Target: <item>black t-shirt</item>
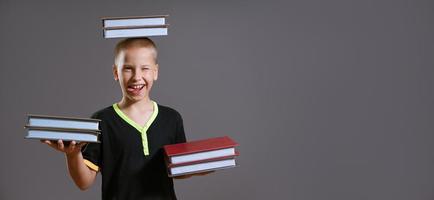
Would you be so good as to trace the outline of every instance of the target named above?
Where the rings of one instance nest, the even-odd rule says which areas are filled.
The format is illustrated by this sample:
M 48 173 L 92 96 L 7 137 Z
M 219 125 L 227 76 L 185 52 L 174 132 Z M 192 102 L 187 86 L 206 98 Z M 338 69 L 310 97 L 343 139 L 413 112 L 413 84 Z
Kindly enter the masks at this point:
M 135 123 L 120 111 L 116 104 L 96 112 L 91 118 L 101 119 L 100 126 L 101 133 L 100 138 L 101 143 L 90 143 L 82 149 L 83 155 L 86 165 L 102 174 L 102 199 L 111 199 L 125 200 L 132 199 L 136 200 L 143 199 L 176 199 L 172 178 L 168 177 L 167 171 L 164 159 L 163 146 L 169 144 L 181 143 L 186 141 L 181 114 L 173 109 L 153 102 L 154 106 L 154 111 L 147 124 L 143 128 Z

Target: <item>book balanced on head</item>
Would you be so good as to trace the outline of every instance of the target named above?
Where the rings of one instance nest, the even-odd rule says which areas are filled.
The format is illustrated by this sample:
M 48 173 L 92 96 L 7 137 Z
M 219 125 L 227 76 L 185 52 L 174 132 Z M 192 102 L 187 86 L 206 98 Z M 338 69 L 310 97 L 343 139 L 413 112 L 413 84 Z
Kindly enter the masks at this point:
M 27 117 L 27 124 L 24 126 L 27 130 L 27 135 L 25 138 L 29 139 L 52 140 L 74 141 L 81 142 L 99 142 L 98 137 L 100 130 L 98 129 L 100 120 L 96 119 L 85 118 L 65 117 L 58 116 L 38 115 L 29 114 Z
M 103 26 L 103 34 L 104 38 L 127 38 L 136 37 L 159 36 L 163 36 L 168 34 L 168 24 L 166 24 L 166 19 L 169 15 L 156 15 L 154 16 L 142 16 L 120 17 L 108 17 L 102 18 Z

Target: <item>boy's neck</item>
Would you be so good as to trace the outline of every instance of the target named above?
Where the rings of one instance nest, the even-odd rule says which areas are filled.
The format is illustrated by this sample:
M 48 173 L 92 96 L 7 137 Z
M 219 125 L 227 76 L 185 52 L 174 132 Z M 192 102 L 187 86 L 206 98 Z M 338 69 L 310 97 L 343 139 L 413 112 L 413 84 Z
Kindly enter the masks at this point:
M 139 111 L 145 111 L 151 109 L 152 111 L 153 107 L 152 100 L 148 98 L 140 100 L 141 101 L 133 101 L 129 100 L 124 97 L 119 103 L 118 101 L 118 107 L 122 110 L 126 110 L 133 109 Z

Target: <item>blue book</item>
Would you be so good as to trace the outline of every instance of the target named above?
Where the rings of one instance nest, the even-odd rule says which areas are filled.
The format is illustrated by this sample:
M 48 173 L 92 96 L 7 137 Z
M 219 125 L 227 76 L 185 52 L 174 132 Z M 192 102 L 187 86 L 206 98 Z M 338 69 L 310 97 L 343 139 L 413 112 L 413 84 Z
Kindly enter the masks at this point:
M 37 115 L 29 114 L 28 117 L 27 126 L 36 127 L 60 128 L 71 129 L 80 129 L 98 131 L 99 129 L 99 124 L 100 120 L 98 119 L 83 118 L 67 117 L 55 116 L 41 115 Z
M 141 26 L 154 26 L 165 25 L 166 23 L 166 19 L 169 15 L 155 15 L 153 16 L 137 16 L 117 17 L 108 17 L 102 18 L 103 24 L 103 28 L 116 28 L 120 27 Z
M 103 32 L 104 38 L 131 38 L 138 37 L 159 36 L 163 36 L 168 35 L 168 26 L 169 26 L 166 22 L 167 15 L 157 15 L 153 16 L 140 16 L 118 17 L 110 17 L 102 18 Z
M 59 140 L 65 141 L 88 142 L 92 142 L 99 143 L 98 136 L 101 132 L 97 131 L 78 129 L 72 129 L 56 128 L 44 127 L 40 127 L 24 126 L 27 130 L 27 135 L 25 138 L 29 139 L 50 140 L 56 141 Z

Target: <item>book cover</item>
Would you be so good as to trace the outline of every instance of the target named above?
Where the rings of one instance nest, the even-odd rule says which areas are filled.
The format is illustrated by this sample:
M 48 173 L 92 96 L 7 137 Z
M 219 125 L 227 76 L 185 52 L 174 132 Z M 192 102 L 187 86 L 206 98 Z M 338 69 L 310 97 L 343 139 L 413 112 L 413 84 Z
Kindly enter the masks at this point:
M 227 148 L 232 148 L 239 145 L 238 144 L 238 143 L 233 140 L 229 137 L 227 136 L 223 136 L 225 137 L 219 137 L 201 140 L 197 140 L 184 143 L 174 144 L 170 145 L 166 145 L 163 147 L 165 152 L 166 156 L 170 157 L 175 156 L 190 154 L 201 152 L 209 151 Z

